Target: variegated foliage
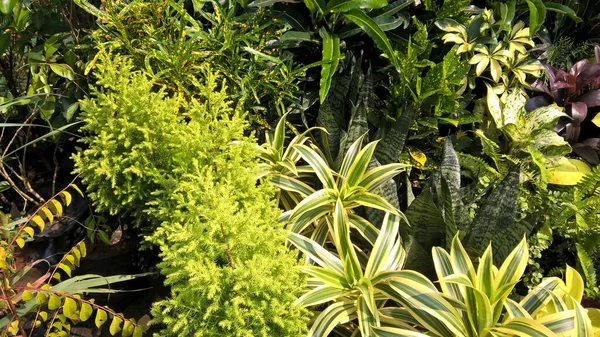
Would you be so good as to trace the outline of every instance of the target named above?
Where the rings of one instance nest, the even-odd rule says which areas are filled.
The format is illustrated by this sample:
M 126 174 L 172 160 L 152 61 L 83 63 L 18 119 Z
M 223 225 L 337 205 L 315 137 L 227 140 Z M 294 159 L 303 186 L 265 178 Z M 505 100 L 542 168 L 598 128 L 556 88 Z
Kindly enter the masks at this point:
M 391 213 L 387 213 L 378 236 L 369 257 L 364 256 L 362 252 L 355 250 L 350 238 L 351 225 L 342 203 L 339 199 L 336 203 L 331 229 L 334 233 L 332 242 L 336 248 L 335 252 L 328 251 L 324 246 L 304 236 L 294 233 L 290 234 L 290 242 L 315 262 L 316 266 L 304 266 L 303 270 L 309 275 L 307 294 L 298 299 L 298 304 L 309 307 L 314 306 L 323 307 L 314 321 L 308 335 L 315 337 L 329 336 L 334 330 L 336 334 L 343 336 L 358 335 L 365 336 L 377 336 L 371 327 L 387 323 L 405 324 L 394 317 L 402 310 L 394 306 L 390 307 L 383 306 L 389 299 L 390 284 L 401 283 L 413 279 L 425 282 L 425 278 L 417 273 L 401 270 L 405 257 L 405 251 L 398 233 L 400 217 Z
M 415 285 L 415 289 L 406 289 L 392 286 L 396 293 L 395 298 L 417 323 L 412 329 L 391 326 L 373 327 L 379 336 L 393 337 L 402 336 L 434 336 L 457 337 L 488 336 L 593 336 L 593 328 L 587 312 L 580 304 L 583 291 L 583 282 L 580 275 L 573 269 L 567 268 L 566 283 L 557 278 L 548 278 L 525 296 L 517 300 L 511 294 L 522 276 L 527 265 L 528 249 L 525 237 L 499 267 L 494 266 L 491 245 L 481 257 L 476 268 L 456 236 L 449 252 L 438 247 L 433 249 L 433 257 L 440 286 L 440 293 L 430 281 Z
M 281 207 L 286 210 L 290 210 L 296 206 L 302 199 L 315 192 L 314 188 L 305 182 L 309 178 L 315 175 L 311 166 L 298 164 L 301 158 L 294 146 L 304 144 L 310 139 L 307 135 L 316 128 L 309 129 L 302 133 L 295 136 L 286 146 L 285 142 L 286 138 L 286 114 L 279 120 L 274 132 L 266 132 L 266 142 L 258 147 L 261 162 L 259 165 L 259 179 L 266 179 L 278 188 L 277 198 Z
M 499 267 L 494 266 L 491 244 L 486 250 L 475 267 L 456 235 L 453 240 L 449 252 L 439 247 L 433 248 L 433 259 L 441 291 L 426 277 L 418 272 L 402 269 L 405 259 L 405 253 L 398 233 L 400 217 L 387 213 L 371 254 L 367 258 L 354 248 L 350 238 L 350 222 L 343 210 L 343 204 L 337 201 L 331 229 L 334 234 L 332 242 L 337 251 L 331 253 L 324 246 L 300 234 L 290 233 L 290 242 L 317 264 L 302 267 L 309 276 L 307 293 L 300 298 L 297 303 L 309 307 L 315 306 L 320 309 L 307 336 L 311 337 L 334 336 L 416 336 L 464 337 L 487 336 L 592 336 L 592 326 L 586 311 L 579 305 L 583 292 L 583 280 L 576 271 L 568 267 L 566 283 L 557 278 L 546 278 L 540 285 L 518 301 L 509 296 L 521 278 L 527 265 L 528 251 L 526 240 L 522 240 Z
M 563 160 L 565 155 L 571 152 L 571 148 L 567 142 L 554 131 L 558 118 L 567 116 L 562 109 L 554 104 L 528 111 L 525 106 L 526 99 L 522 90 L 515 89 L 498 96 L 490 86 L 488 86 L 487 99 L 487 111 L 491 117 L 488 125 L 482 125 L 482 130 L 477 130 L 475 134 L 480 138 L 484 153 L 491 157 L 498 171 L 505 171 L 505 161 L 514 162 L 518 161 L 524 165 L 522 180 L 535 180 L 543 189 L 549 183 L 554 183 L 556 179 L 549 179 L 549 171 Z M 508 141 L 500 142 L 500 136 L 504 136 Z M 550 178 L 556 178 L 552 174 Z
M 378 188 L 407 167 L 405 164 L 393 163 L 368 169 L 378 141 L 369 143 L 362 148 L 363 135 L 350 146 L 343 159 L 339 171 L 335 171 L 330 168 L 318 149 L 303 145 L 295 145 L 295 149 L 310 166 L 322 184 L 322 188 L 309 195 L 298 204 L 289 214 L 290 231 L 297 233 L 304 233 L 311 224 L 317 224 L 313 237 L 317 242 L 324 243 L 326 233 L 327 222 L 331 222 L 331 217 L 339 203 L 354 228 L 373 245 L 375 240 L 377 229 L 365 219 L 352 211 L 359 206 L 377 209 L 400 216 L 400 211 L 381 196 L 375 193 Z
M 471 88 L 475 87 L 475 78 L 482 77 L 485 71 L 489 73 L 491 82 L 500 93 L 509 88 L 527 85 L 526 76 L 540 77 L 543 68 L 539 62 L 528 56 L 528 48 L 533 47 L 534 43 L 531 39 L 530 28 L 525 26 L 521 21 L 514 23 L 515 13 L 515 2 L 511 1 L 507 4 L 500 4 L 500 17 L 492 10 L 487 9 L 479 10 L 466 24 L 462 24 L 452 19 L 447 18 L 436 21 L 436 26 L 446 33 L 442 38 L 445 43 L 453 43 L 458 45 L 457 54 L 465 55 L 465 61 L 472 65 L 471 75 L 467 77 Z M 467 83 L 466 77 L 463 83 Z

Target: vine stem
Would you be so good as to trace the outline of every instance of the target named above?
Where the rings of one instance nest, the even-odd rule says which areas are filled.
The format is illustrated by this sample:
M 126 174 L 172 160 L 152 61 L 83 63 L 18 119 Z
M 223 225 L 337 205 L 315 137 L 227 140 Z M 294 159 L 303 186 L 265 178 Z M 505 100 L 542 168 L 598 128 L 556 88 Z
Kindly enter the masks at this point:
M 120 314 L 106 306 L 99 305 L 89 300 L 83 299 L 70 294 L 58 291 L 47 289 L 37 288 L 24 286 L 22 287 L 15 287 L 12 289 L 25 290 L 32 292 L 40 292 L 57 295 L 63 297 L 72 299 L 75 301 L 88 304 L 98 310 L 104 311 L 113 316 L 119 318 L 124 321 L 129 321 L 134 327 L 141 326 L 141 324 L 137 324 L 134 320 L 126 318 L 124 315 Z
M 6 301 L 13 316 L 13 319 L 17 321 L 18 322 L 20 331 L 23 336 L 26 336 L 26 333 L 24 329 L 21 325 L 17 311 L 13 303 L 12 302 L 11 297 L 8 296 L 5 291 L 5 287 L 7 289 L 10 287 L 8 281 L 4 272 L 4 270 L 3 269 L 0 273 L 2 276 L 2 286 L 0 286 L 0 289 L 4 298 Z
M 19 229 L 12 239 L 7 247 L 8 251 L 16 241 L 19 236 L 22 232 L 25 227 L 30 223 L 32 218 L 39 213 L 42 209 L 43 208 L 48 205 L 50 201 L 55 199 L 61 193 L 65 191 L 73 185 L 78 176 L 76 176 L 67 186 L 50 198 L 37 208 L 35 212 L 31 213 L 28 217 L 26 222 L 22 225 L 19 228 Z

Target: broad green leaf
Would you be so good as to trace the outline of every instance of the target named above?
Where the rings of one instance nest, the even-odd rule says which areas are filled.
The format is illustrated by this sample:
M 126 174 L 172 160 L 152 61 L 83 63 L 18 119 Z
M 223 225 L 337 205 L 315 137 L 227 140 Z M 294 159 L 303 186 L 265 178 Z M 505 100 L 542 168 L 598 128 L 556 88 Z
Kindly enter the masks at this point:
M 501 124 L 496 123 L 497 128 L 502 128 L 510 123 L 518 126 L 518 127 L 522 126 L 523 115 L 526 99 L 520 90 L 511 90 L 503 99 L 501 106 L 502 113 Z M 549 116 L 553 115 L 554 109 L 539 108 L 544 110 L 539 110 L 537 114 L 533 112 L 529 113 L 527 120 L 532 122 L 531 124 L 538 128 L 545 123 L 539 123 L 534 116 L 539 116 L 539 122 L 546 120 Z
M 126 320 L 124 323 L 122 331 L 122 336 L 124 337 L 128 337 L 132 336 L 134 331 L 135 327 L 130 320 Z
M 74 72 L 72 68 L 66 64 L 50 63 L 49 65 L 52 71 L 58 75 L 62 77 L 66 78 L 72 81 L 74 80 Z
M 440 336 L 448 337 L 465 336 L 467 335 L 460 315 L 453 306 L 437 293 L 423 293 L 426 288 L 426 284 L 404 279 L 396 279 L 388 282 L 395 293 L 388 293 L 385 288 L 379 285 L 378 289 L 382 290 L 405 307 L 422 325 L 432 332 Z
M 63 115 L 68 123 L 69 122 L 72 120 L 72 119 L 74 115 L 79 109 L 79 102 L 78 102 L 71 104 L 63 113 Z
M 595 335 L 593 329 L 591 321 L 587 314 L 585 310 L 578 302 L 574 302 L 575 307 L 574 328 L 573 332 L 572 337 L 592 337 Z
M 102 310 L 97 310 L 96 313 L 95 324 L 97 328 L 99 328 L 107 321 L 108 317 L 106 312 Z
M 114 336 L 115 335 L 120 331 L 121 331 L 121 325 L 123 321 L 122 319 L 114 315 L 111 323 L 109 329 L 110 334 Z
M 363 337 L 378 337 L 371 331 L 371 326 L 380 326 L 379 315 L 375 298 L 374 290 L 368 279 L 362 279 L 360 283 L 357 287 L 360 292 L 360 295 L 357 300 L 358 304 L 358 308 L 357 312 L 360 330 Z
M 327 5 L 324 12 L 332 12 L 343 13 L 351 10 L 358 9 L 375 9 L 387 6 L 387 0 L 332 0 L 327 3 Z
M 2 56 L 6 50 L 7 50 L 10 45 L 11 41 L 11 37 L 10 33 L 5 33 L 7 32 L 0 34 L 0 56 Z
M 439 247 L 434 247 L 432 250 L 433 259 L 436 273 L 438 280 L 442 280 L 455 273 L 451 263 L 450 256 L 446 251 Z M 444 294 L 451 296 L 455 298 L 460 301 L 464 301 L 464 297 L 461 288 L 458 284 L 451 282 L 444 282 L 440 281 L 440 286 Z
M 77 314 L 77 304 L 74 299 L 67 297 L 63 305 L 63 312 L 68 318 L 72 318 L 73 316 Z
M 550 299 L 550 292 L 554 290 L 562 281 L 557 278 L 553 277 L 544 279 L 537 287 L 532 290 L 520 301 L 520 305 L 532 316 L 536 314 Z
M 80 310 L 79 315 L 80 320 L 83 322 L 87 321 L 91 316 L 93 312 L 92 306 L 90 304 L 86 303 L 82 303 Z
M 143 326 L 139 325 L 137 325 L 134 330 L 133 335 L 133 337 L 142 337 L 145 330 Z
M 319 95 L 321 104 L 323 103 L 328 94 L 331 84 L 333 76 L 337 70 L 340 58 L 340 41 L 338 35 L 332 35 L 323 28 L 319 32 L 322 38 L 323 49 L 322 52 L 322 64 Z M 308 1 L 312 0 L 305 0 Z
M 0 0 L 0 11 L 5 15 L 10 15 L 13 9 L 19 2 L 18 0 Z
M 48 309 L 51 310 L 55 310 L 59 308 L 62 304 L 61 298 L 57 295 L 55 294 L 51 294 L 48 301 Z
M 357 230 L 360 235 L 368 241 L 371 245 L 375 245 L 375 243 L 379 236 L 380 230 L 368 221 L 361 217 L 355 214 L 351 213 L 347 215 L 349 216 L 350 225 Z
M 373 15 L 376 15 L 377 17 L 386 16 L 392 16 L 396 14 L 405 8 L 409 6 L 414 3 L 414 0 L 396 0 L 398 1 L 394 1 L 385 7 L 378 10 L 373 11 Z
M 318 13 L 322 15 L 324 12 L 325 4 L 324 0 L 304 0 L 305 4 L 312 14 Z
M 526 124 L 526 132 L 532 132 L 544 126 L 548 125 L 554 127 L 558 119 L 562 117 L 569 117 L 564 113 L 563 108 L 558 107 L 555 103 L 544 107 L 541 107 L 529 112 L 527 115 Z
M 572 158 L 561 157 L 558 160 L 550 162 L 547 169 L 548 175 L 548 183 L 559 185 L 566 185 L 570 186 L 578 184 L 583 178 L 587 174 L 591 172 L 590 166 L 586 163 L 580 160 Z
M 466 296 L 467 314 L 471 323 L 473 325 L 479 336 L 485 335 L 485 331 L 494 326 L 492 307 L 489 298 L 484 294 L 478 290 L 470 287 L 466 287 Z
M 484 253 L 480 258 L 478 267 L 477 272 L 477 278 L 475 283 L 477 288 L 483 292 L 488 298 L 494 298 L 494 294 L 495 290 L 493 269 L 492 252 L 492 245 L 490 244 L 487 248 Z
M 377 209 L 385 212 L 389 212 L 396 215 L 400 215 L 399 210 L 382 197 L 376 194 L 364 191 L 357 194 L 357 198 L 355 202 L 363 206 Z
M 476 276 L 474 267 L 471 260 L 467 254 L 461 242 L 458 234 L 453 237 L 451 248 L 450 257 L 452 266 L 455 273 L 459 273 L 465 275 L 469 279 L 472 284 L 476 284 Z
M 391 44 L 384 32 L 382 31 L 374 20 L 369 17 L 363 12 L 359 10 L 352 10 L 344 13 L 344 17 L 351 21 L 357 25 L 371 37 L 374 41 L 378 48 L 385 52 L 393 65 L 398 69 L 400 69 L 400 67 Z
M 529 7 L 529 20 L 530 38 L 537 32 L 544 22 L 546 17 L 546 6 L 544 5 L 544 1 L 540 0 L 526 0 Z
M 343 158 L 339 171 L 340 176 L 347 177 L 351 166 L 356 162 L 357 157 L 361 151 L 362 143 L 364 138 L 366 134 L 363 134 L 355 141 L 352 144 L 346 151 Z M 350 184 L 348 185 L 352 186 L 355 184 Z
M 504 125 L 503 111 L 502 106 L 498 97 L 494 92 L 493 88 L 490 85 L 486 83 L 487 91 L 487 107 L 497 127 L 502 128 L 505 124 Z
M 566 267 L 565 283 L 567 292 L 575 302 L 579 303 L 582 300 L 585 288 L 583 279 L 579 273 L 574 269 L 568 265 Z
M 544 2 L 545 7 L 548 11 L 552 11 L 565 15 L 569 16 L 572 19 L 577 23 L 582 23 L 582 18 L 578 17 L 575 11 L 569 7 L 560 3 L 556 2 Z
M 444 32 L 453 33 L 461 33 L 459 34 L 465 33 L 466 36 L 466 30 L 465 26 L 454 20 L 449 18 L 443 18 L 445 19 L 436 20 L 434 24 L 440 29 L 444 31 Z
M 281 118 L 276 127 L 273 136 L 273 147 L 274 147 L 276 151 L 281 151 L 282 154 L 283 152 L 283 148 L 285 141 L 286 136 L 285 133 L 285 126 L 287 114 L 284 114 Z
M 531 318 L 529 314 L 520 304 L 509 298 L 507 298 L 504 302 L 504 307 L 506 310 L 508 314 L 511 319 L 514 318 L 520 317 Z
M 314 193 L 315 193 L 314 189 L 300 180 L 295 178 L 280 174 L 273 174 L 270 178 L 270 182 L 275 186 L 283 190 L 299 193 L 302 197 L 306 197 Z

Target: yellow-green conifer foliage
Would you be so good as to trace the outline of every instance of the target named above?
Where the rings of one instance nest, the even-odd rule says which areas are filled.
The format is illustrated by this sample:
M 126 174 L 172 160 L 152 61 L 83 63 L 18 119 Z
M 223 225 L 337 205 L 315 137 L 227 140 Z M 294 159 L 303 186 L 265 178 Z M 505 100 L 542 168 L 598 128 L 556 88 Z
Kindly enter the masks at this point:
M 144 216 L 152 232 L 146 239 L 160 248 L 162 260 L 159 266 L 171 291 L 171 296 L 155 304 L 153 311 L 156 321 L 165 325 L 159 336 L 300 336 L 305 334 L 308 312 L 293 305 L 302 290 L 305 281 L 296 265 L 294 256 L 284 245 L 287 234 L 277 220 L 279 213 L 270 186 L 257 186 L 257 156 L 254 138 L 244 134 L 248 125 L 242 113 L 231 110 L 227 95 L 218 77 L 207 69 L 205 78 L 197 84 L 200 100 L 188 102 L 168 97 L 152 85 L 143 73 L 134 71 L 130 62 L 118 57 L 112 62 L 108 56 L 103 56 L 97 70 L 98 82 L 92 98 L 82 103 L 85 127 L 90 134 L 85 141 L 89 147 L 75 155 L 77 168 L 97 204 L 112 211 L 128 210 Z

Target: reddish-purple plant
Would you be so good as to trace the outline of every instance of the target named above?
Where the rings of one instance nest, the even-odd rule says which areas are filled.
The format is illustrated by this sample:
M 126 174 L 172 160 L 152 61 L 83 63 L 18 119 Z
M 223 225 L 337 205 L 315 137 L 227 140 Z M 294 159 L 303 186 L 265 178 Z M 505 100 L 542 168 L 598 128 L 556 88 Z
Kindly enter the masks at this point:
M 570 143 L 575 153 L 591 163 L 596 164 L 600 163 L 598 155 L 600 136 L 600 128 L 590 122 L 599 111 L 591 111 L 596 107 L 600 106 L 600 46 L 596 45 L 595 50 L 595 61 L 592 65 L 588 59 L 581 60 L 574 64 L 570 71 L 555 68 L 550 65 L 545 65 L 548 76 L 548 81 L 536 80 L 529 89 L 543 93 L 528 100 L 526 109 L 530 110 L 554 103 L 565 108 L 565 112 L 571 117 L 560 118 L 555 130 Z M 582 126 L 586 131 L 582 135 Z M 580 136 L 585 136 L 582 140 Z

